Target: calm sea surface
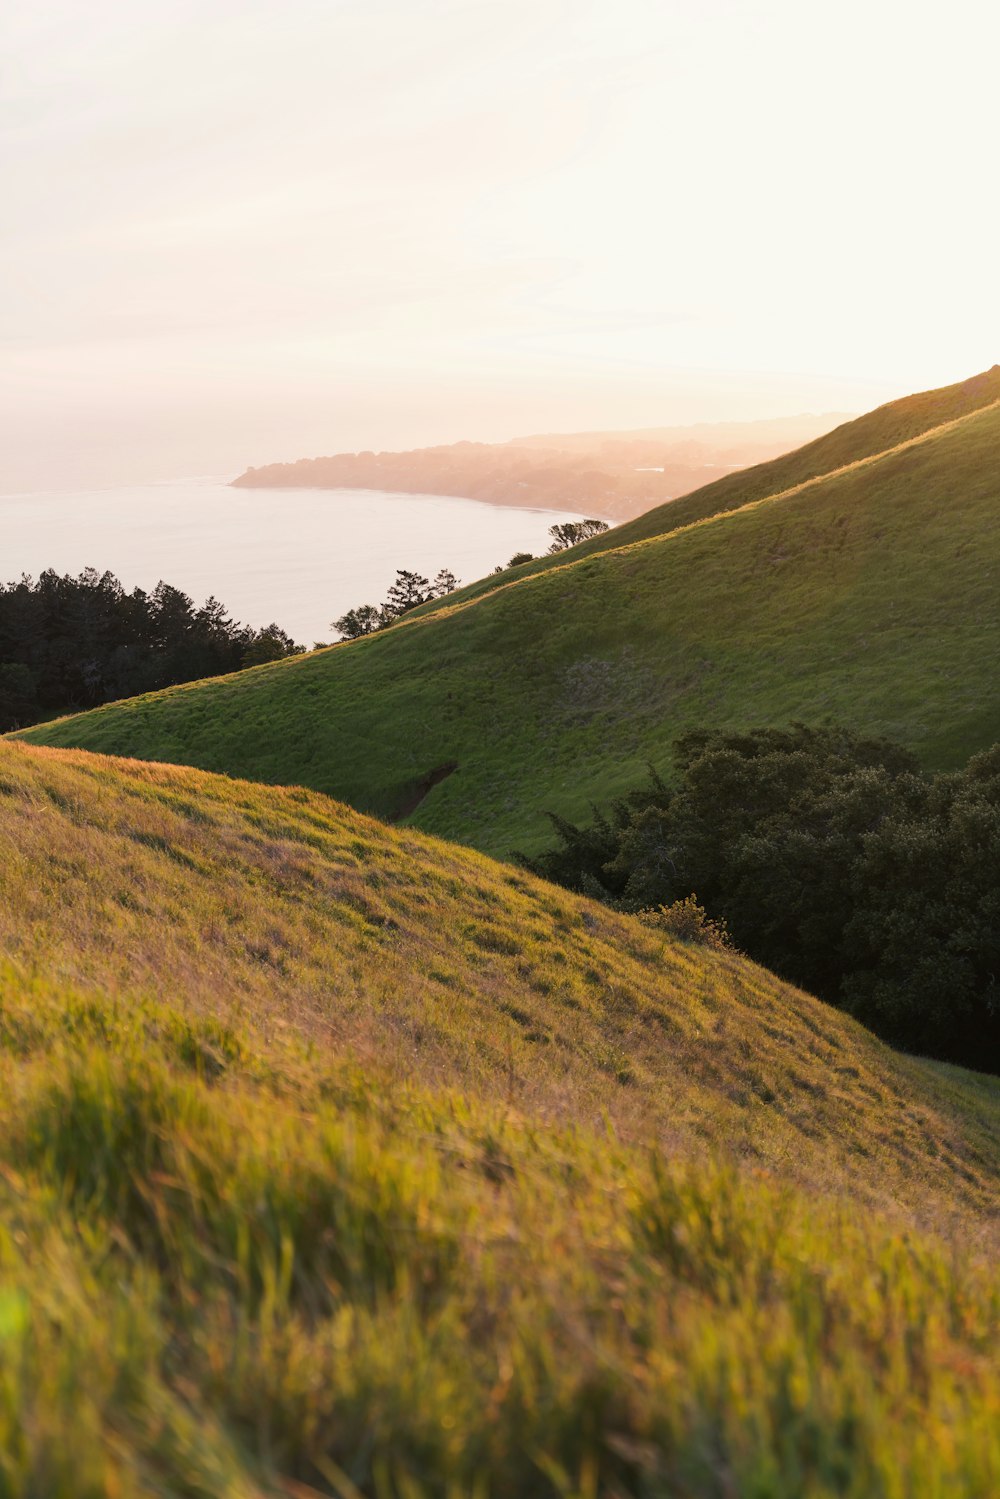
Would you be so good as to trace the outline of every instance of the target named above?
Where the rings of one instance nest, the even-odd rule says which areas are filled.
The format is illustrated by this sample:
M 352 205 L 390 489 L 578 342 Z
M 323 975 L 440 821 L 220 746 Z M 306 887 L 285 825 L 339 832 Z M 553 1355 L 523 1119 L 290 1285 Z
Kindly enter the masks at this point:
M 303 645 L 334 638 L 329 623 L 354 604 L 381 601 L 398 568 L 410 568 L 430 577 L 447 566 L 465 583 L 483 576 L 520 549 L 538 554 L 547 549 L 549 525 L 570 518 L 565 512 L 514 509 L 454 498 L 357 490 L 235 489 L 218 480 L 199 479 L 113 489 L 0 496 L 0 582 L 49 569 L 76 574 L 87 565 L 114 572 L 126 587 L 152 588 L 161 578 L 192 596 L 198 605 L 213 593 L 237 620 L 258 627 L 274 620 Z

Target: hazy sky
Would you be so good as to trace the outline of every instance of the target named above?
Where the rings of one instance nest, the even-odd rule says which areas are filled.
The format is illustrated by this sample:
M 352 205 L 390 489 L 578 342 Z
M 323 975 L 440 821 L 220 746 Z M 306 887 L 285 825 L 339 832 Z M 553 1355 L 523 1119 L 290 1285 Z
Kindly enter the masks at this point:
M 815 0 L 110 0 L 13 0 L 2 8 L 2 315 L 3 488 L 232 471 L 273 458 L 550 429 L 645 425 L 869 406 L 902 392 L 954 380 L 1000 360 L 996 115 L 1000 8 L 990 0 Z

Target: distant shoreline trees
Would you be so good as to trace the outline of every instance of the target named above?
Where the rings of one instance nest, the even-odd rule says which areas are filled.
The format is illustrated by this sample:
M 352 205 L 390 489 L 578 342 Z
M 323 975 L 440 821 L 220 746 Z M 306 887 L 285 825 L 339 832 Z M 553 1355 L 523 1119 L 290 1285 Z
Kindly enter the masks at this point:
M 441 568 L 432 581 L 413 570 L 397 569 L 395 580 L 388 590 L 386 599 L 380 605 L 362 604 L 354 607 L 331 623 L 331 628 L 337 631 L 342 640 L 353 640 L 373 634 L 392 625 L 404 615 L 420 605 L 454 592 L 461 582 L 449 568 Z
M 432 581 L 413 571 L 398 568 L 395 581 L 388 591 L 386 599 L 379 605 L 366 603 L 355 606 L 333 621 L 330 627 L 337 632 L 341 641 L 354 640 L 368 636 L 391 626 L 412 609 L 454 592 L 460 585 L 460 581 L 450 569 L 442 568 Z M 549 554 L 557 554 L 610 529 L 607 523 L 595 518 L 586 518 L 580 521 L 570 521 L 551 525 L 548 533 L 552 540 L 548 550 Z M 498 575 L 516 566 L 535 560 L 533 554 L 523 551 L 514 552 L 508 564 L 494 568 L 494 575 Z
M 212 596 L 198 609 L 186 594 L 162 581 L 149 593 L 137 587 L 128 593 L 114 574 L 86 567 L 77 577 L 44 570 L 35 582 L 30 576 L 0 586 L 0 731 L 4 732 L 51 717 L 191 680 L 223 674 L 298 653 L 303 650 L 274 622 L 258 630 L 231 621 L 223 604 Z
M 586 518 L 578 522 L 568 522 L 558 523 L 549 528 L 549 535 L 553 538 L 549 548 L 549 554 L 555 554 L 608 531 L 610 526 L 605 522 L 595 518 Z

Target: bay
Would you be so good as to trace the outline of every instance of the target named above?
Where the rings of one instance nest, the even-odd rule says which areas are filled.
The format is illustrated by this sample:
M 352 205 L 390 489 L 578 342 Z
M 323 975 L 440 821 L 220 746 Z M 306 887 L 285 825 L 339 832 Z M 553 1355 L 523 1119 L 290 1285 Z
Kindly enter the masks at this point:
M 548 526 L 575 517 L 564 512 L 503 507 L 452 497 L 362 490 L 238 489 L 217 478 L 199 478 L 100 490 L 43 492 L 0 496 L 0 582 L 48 569 L 76 574 L 88 565 L 115 573 L 126 588 L 153 588 L 160 578 L 190 594 L 199 606 L 210 593 L 224 602 L 233 618 L 257 628 L 274 620 L 303 645 L 332 640 L 331 621 L 357 603 L 380 603 L 398 568 L 410 568 L 430 577 L 447 566 L 465 583 L 484 576 L 519 550 L 539 554 L 548 548 Z

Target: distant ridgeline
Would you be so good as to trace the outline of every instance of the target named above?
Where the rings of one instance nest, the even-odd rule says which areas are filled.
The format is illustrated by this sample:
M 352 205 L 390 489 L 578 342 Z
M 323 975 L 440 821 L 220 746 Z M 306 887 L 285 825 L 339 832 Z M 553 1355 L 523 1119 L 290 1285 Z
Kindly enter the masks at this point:
M 830 414 L 741 423 L 725 423 L 635 431 L 540 435 L 498 444 L 465 442 L 405 452 L 347 453 L 251 468 L 233 482 L 238 487 L 352 488 L 451 495 L 503 505 L 595 513 L 617 522 L 638 516 L 653 506 L 686 493 L 718 475 L 774 458 L 832 429 L 844 417 Z
M 150 594 L 137 587 L 128 594 L 114 575 L 88 567 L 76 578 L 46 569 L 34 583 L 29 577 L 0 586 L 0 732 L 64 713 L 199 678 L 212 677 L 297 653 L 300 649 L 276 623 L 258 630 L 233 622 L 220 602 L 212 596 L 197 610 L 189 596 L 161 580 Z

